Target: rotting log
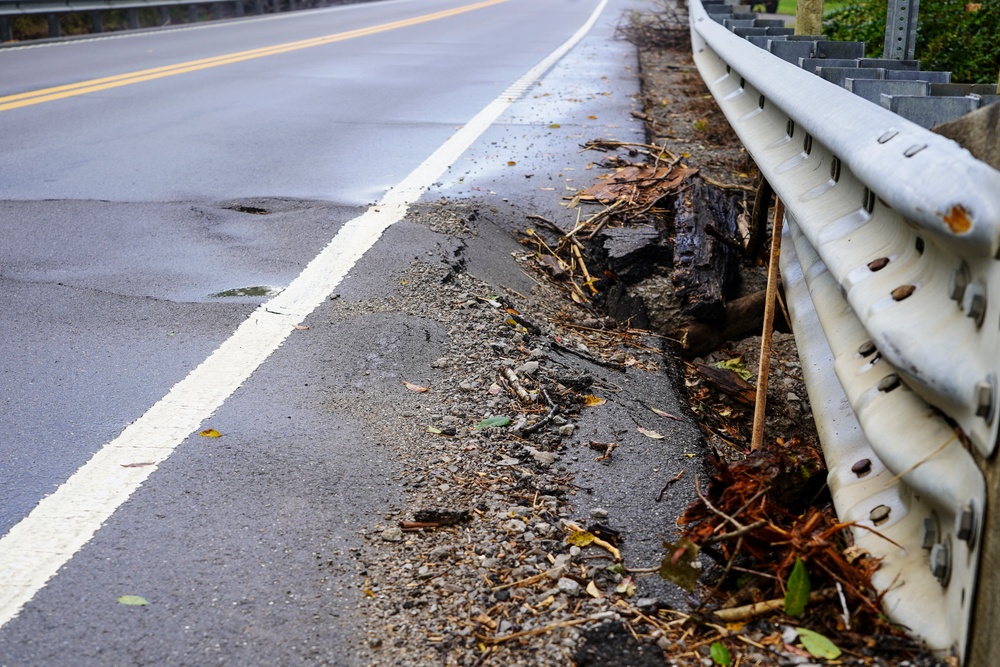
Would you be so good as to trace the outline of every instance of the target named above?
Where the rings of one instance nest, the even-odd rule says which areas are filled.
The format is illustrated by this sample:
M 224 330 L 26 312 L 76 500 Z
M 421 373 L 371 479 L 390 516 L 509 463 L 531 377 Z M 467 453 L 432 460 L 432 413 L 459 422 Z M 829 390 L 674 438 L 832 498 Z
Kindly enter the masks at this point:
M 707 184 L 699 176 L 693 176 L 686 182 L 691 186 L 676 198 L 674 206 L 674 246 L 672 279 L 683 314 L 710 322 L 721 322 L 725 317 L 726 296 L 738 279 L 739 253 L 722 239 L 736 239 L 740 204 L 739 196 Z
M 753 294 L 733 300 L 725 304 L 721 321 L 709 322 L 695 320 L 681 327 L 677 337 L 680 341 L 683 355 L 690 358 L 703 355 L 717 348 L 725 341 L 740 339 L 757 332 L 762 327 L 766 300 L 766 291 L 762 290 Z

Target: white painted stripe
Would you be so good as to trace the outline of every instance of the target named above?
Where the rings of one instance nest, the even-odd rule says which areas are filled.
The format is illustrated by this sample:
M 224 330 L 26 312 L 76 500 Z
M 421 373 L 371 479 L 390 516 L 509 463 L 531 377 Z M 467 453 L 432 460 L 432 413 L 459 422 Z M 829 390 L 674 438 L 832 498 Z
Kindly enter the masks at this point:
M 569 39 L 490 103 L 377 203 L 361 215 L 347 222 L 332 240 L 282 293 L 256 309 L 229 339 L 144 414 L 98 452 L 51 495 L 43 499 L 31 513 L 0 539 L 0 627 L 10 621 L 77 551 L 85 545 L 116 510 L 189 435 L 195 432 L 289 336 L 292 330 L 327 298 L 350 270 L 392 224 L 402 219 L 410 207 L 512 103 L 585 36 L 609 1 L 601 0 L 585 24 Z

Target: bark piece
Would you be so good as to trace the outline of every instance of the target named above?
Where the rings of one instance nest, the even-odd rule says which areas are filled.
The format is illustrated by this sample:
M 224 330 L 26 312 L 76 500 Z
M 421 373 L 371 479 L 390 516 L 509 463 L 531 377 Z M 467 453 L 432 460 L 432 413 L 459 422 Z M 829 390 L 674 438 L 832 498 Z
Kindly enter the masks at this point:
M 675 232 L 673 281 L 683 314 L 713 322 L 723 321 L 725 313 L 725 299 L 738 278 L 739 253 L 722 239 L 735 239 L 737 230 L 737 220 L 740 210 L 738 196 L 707 184 L 696 176 L 687 181 L 691 187 L 676 198 L 674 213 Z

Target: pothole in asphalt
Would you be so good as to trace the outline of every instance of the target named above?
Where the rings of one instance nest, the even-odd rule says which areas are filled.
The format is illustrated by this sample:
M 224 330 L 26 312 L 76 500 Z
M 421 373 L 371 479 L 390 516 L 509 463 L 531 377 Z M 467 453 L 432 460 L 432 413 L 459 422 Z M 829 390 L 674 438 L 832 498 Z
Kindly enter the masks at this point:
M 227 209 L 243 213 L 258 215 L 266 215 L 271 212 L 266 209 L 253 206 L 234 204 L 225 208 Z
M 256 297 L 265 297 L 277 295 L 283 290 L 283 288 L 272 286 L 250 286 L 231 289 L 215 293 L 208 295 L 212 298 Z

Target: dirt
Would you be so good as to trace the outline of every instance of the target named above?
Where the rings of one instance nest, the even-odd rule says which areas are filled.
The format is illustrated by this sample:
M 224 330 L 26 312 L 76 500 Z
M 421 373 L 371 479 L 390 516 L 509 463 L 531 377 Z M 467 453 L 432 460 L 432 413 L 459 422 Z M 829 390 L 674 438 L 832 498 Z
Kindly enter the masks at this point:
M 365 547 L 355 552 L 358 604 L 369 621 L 359 660 L 371 665 L 716 665 L 716 644 L 727 647 L 737 665 L 813 664 L 782 616 L 723 626 L 712 623 L 698 608 L 721 572 L 710 557 L 695 556 L 687 566 L 702 585 L 690 593 L 658 576 L 663 560 L 677 559 L 678 518 L 695 498 L 695 478 L 708 479 L 710 460 L 743 461 L 748 455 L 753 408 L 709 384 L 696 365 L 726 362 L 754 378 L 760 354 L 760 336 L 730 341 L 701 358 L 682 360 L 668 336 L 624 327 L 583 299 L 534 252 L 538 241 L 525 235 L 506 239 L 488 202 L 443 200 L 416 208 L 410 220 L 442 235 L 442 257 L 414 263 L 398 277 L 396 293 L 371 302 L 338 301 L 333 318 L 346 321 L 378 312 L 395 313 L 401 330 L 434 331 L 446 350 L 419 378 L 386 377 L 386 407 L 357 415 L 397 463 L 404 502 L 387 512 L 382 523 L 363 528 Z M 665 147 L 718 186 L 739 193 L 750 207 L 759 175 L 698 76 L 685 39 L 687 27 L 660 16 L 658 32 L 637 32 L 649 143 Z M 765 444 L 819 448 L 793 337 L 778 331 L 772 341 Z M 847 665 L 935 665 L 908 640 L 877 641 L 861 635 L 837 635 Z M 515 281 L 491 278 L 472 258 L 485 240 L 513 256 L 520 271 Z M 741 265 L 741 292 L 758 290 L 765 284 L 763 263 L 752 257 Z M 840 606 L 834 601 L 815 617 L 837 615 Z M 331 405 L 352 405 L 333 396 Z

